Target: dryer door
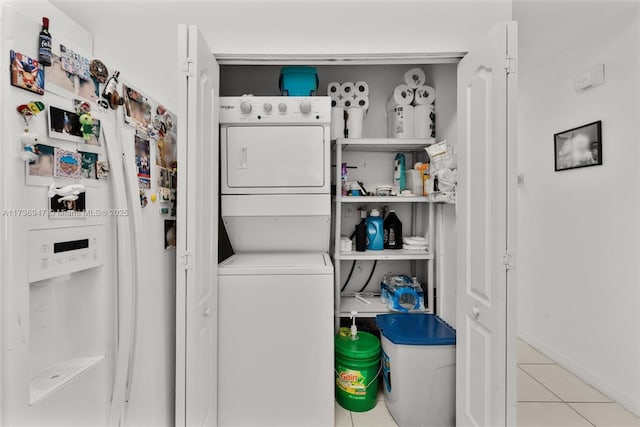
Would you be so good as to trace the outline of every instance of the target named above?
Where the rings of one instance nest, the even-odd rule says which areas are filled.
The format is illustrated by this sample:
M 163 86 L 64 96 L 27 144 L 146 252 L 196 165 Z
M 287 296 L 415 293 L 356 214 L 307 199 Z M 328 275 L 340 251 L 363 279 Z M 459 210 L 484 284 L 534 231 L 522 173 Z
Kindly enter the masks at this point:
M 223 167 L 223 193 L 230 194 L 264 193 L 327 192 L 329 188 L 329 142 L 325 127 L 320 125 L 312 126 L 230 126 L 222 129 L 223 139 L 222 149 Z

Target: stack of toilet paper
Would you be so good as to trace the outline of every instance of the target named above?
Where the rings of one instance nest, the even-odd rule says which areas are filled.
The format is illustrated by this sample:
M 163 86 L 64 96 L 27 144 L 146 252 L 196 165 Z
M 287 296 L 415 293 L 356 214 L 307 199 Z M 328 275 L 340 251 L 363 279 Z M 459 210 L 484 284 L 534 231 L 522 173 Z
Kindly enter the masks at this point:
M 405 83 L 395 87 L 386 105 L 388 121 L 388 138 L 435 138 L 435 109 L 434 105 L 435 97 L 435 89 L 425 84 L 426 78 L 424 71 L 420 68 L 413 68 L 405 72 L 404 79 Z
M 362 133 L 363 121 L 369 106 L 369 87 L 367 83 L 363 81 L 356 82 L 332 82 L 328 84 L 327 93 L 331 98 L 332 102 L 331 133 L 331 139 L 344 138 L 362 138 Z

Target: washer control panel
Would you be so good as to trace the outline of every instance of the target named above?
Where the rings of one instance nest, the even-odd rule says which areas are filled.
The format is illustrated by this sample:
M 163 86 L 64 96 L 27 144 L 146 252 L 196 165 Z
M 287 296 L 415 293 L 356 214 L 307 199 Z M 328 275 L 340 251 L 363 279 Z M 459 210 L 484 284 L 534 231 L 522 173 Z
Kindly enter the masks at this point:
M 241 97 L 220 97 L 220 114 L 219 118 L 220 124 L 251 123 L 315 123 L 326 124 L 330 123 L 331 113 L 331 103 L 330 98 L 325 96 L 303 97 L 281 97 L 243 96 Z
M 28 236 L 28 279 L 30 283 L 99 266 L 104 263 L 104 247 L 106 243 L 103 225 L 89 226 L 58 228 L 30 230 Z

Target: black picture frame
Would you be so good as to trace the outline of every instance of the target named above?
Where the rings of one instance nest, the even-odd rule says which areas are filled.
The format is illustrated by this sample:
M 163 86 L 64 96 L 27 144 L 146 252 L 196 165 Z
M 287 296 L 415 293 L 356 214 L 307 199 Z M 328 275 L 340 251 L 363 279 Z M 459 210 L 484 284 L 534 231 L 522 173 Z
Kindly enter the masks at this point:
M 598 166 L 603 164 L 602 142 L 602 121 L 597 121 L 554 134 L 554 163 L 556 172 L 594 166 Z

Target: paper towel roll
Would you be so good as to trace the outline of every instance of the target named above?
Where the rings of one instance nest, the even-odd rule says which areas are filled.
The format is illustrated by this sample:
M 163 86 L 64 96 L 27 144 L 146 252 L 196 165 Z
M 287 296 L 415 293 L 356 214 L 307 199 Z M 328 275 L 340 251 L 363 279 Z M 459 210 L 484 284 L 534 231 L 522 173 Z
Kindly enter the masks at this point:
M 404 80 L 406 84 L 410 87 L 415 89 L 425 84 L 426 78 L 424 71 L 421 68 L 418 67 L 407 70 L 404 75 Z
M 435 100 L 435 89 L 432 87 L 427 85 L 423 85 L 415 89 L 413 104 L 414 105 L 433 104 Z
M 364 81 L 359 81 L 355 83 L 355 91 L 356 97 L 361 96 L 368 96 L 369 94 L 369 85 Z
M 341 90 L 341 84 L 338 82 L 330 82 L 327 87 L 327 95 L 333 97 L 331 98 L 336 98 L 340 96 Z
M 414 107 L 414 138 L 435 138 L 435 108 L 433 104 L 426 105 L 422 104 Z
M 410 105 L 396 105 L 387 110 L 387 115 L 388 137 L 391 138 L 413 138 L 414 126 L 414 107 Z
M 344 97 L 346 98 L 341 98 L 338 103 L 338 106 L 345 108 L 351 108 L 355 106 L 355 98 L 351 97 Z
M 346 109 L 347 113 L 347 118 L 346 122 L 347 134 L 348 138 L 362 138 L 362 133 L 364 114 L 364 109 L 357 107 Z
M 387 104 L 387 111 L 388 111 L 397 105 L 409 105 L 413 101 L 414 91 L 408 85 L 402 84 L 395 87 L 391 96 Z
M 355 106 L 361 108 L 366 112 L 369 108 L 369 100 L 368 96 L 357 96 L 355 99 Z
M 333 107 L 331 110 L 331 115 L 330 138 L 332 140 L 339 138 L 344 138 L 345 123 L 344 116 L 344 108 L 340 107 Z
M 351 97 L 355 96 L 355 86 L 353 82 L 343 82 L 341 86 L 341 96 L 344 97 Z

